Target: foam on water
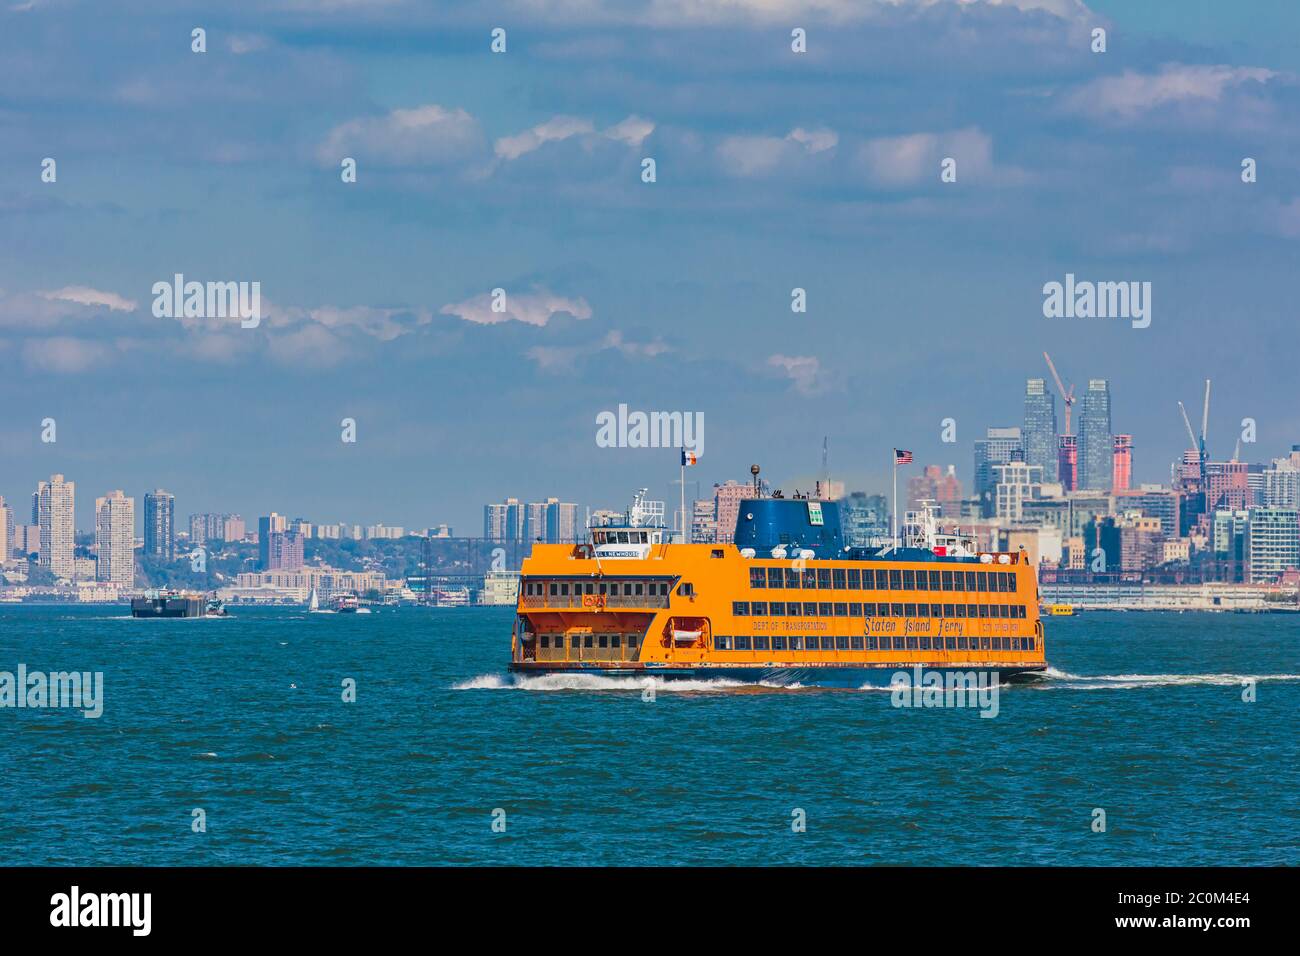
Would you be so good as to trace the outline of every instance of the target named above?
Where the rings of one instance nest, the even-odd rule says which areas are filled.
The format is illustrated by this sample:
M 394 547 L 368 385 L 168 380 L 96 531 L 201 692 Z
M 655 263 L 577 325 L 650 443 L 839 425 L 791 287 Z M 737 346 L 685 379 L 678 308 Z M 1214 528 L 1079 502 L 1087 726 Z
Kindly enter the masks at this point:
M 1249 682 L 1275 681 L 1290 682 L 1300 681 L 1300 674 L 1260 674 L 1242 675 L 1225 673 L 1207 674 L 1140 674 L 1132 673 L 1108 675 L 1077 675 L 1049 666 L 1042 674 L 1040 679 L 1024 685 L 1037 689 L 1115 690 L 1124 689 L 1135 689 L 1168 686 L 1239 686 Z
M 754 682 L 720 678 L 704 679 L 680 678 L 668 679 L 640 676 L 611 676 L 592 674 L 552 674 L 533 676 L 504 676 L 497 674 L 484 674 L 451 686 L 455 690 L 500 689 L 538 691 L 642 691 L 652 685 L 656 692 L 717 692 L 758 687 L 773 690 L 801 690 L 803 685 L 796 683 L 782 685 L 768 682 Z

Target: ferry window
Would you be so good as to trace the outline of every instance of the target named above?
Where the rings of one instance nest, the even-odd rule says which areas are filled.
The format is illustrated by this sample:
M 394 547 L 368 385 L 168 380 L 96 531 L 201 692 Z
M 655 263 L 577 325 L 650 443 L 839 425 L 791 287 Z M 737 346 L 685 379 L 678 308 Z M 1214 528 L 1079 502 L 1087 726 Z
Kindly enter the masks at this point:
M 818 616 L 818 604 L 814 602 L 804 602 L 803 609 L 804 616 L 813 617 Z
M 926 650 L 930 649 L 930 636 L 921 636 L 919 639 L 920 645 L 920 649 Z
M 831 586 L 831 573 L 830 569 L 817 569 L 817 587 L 823 589 L 829 589 Z
M 916 573 L 916 590 L 928 590 L 928 573 L 924 570 L 918 570 Z
M 594 645 L 594 635 L 588 634 L 584 636 L 583 646 L 587 649 L 591 649 Z
M 611 647 L 615 648 L 619 648 L 621 643 L 621 635 L 613 635 L 611 638 Z
M 967 636 L 962 635 L 957 638 L 959 650 L 968 650 L 967 641 Z
M 784 616 L 785 612 L 785 602 L 771 602 L 769 606 L 770 608 L 770 614 L 773 616 Z
M 981 650 L 990 650 L 991 639 L 988 637 L 981 637 L 980 640 Z
M 945 569 L 942 573 L 942 591 L 953 591 L 953 572 Z
M 913 635 L 906 638 L 906 649 L 910 650 L 914 650 L 918 649 L 918 640 L 917 636 Z
M 847 650 L 849 643 L 847 635 L 837 635 L 835 639 L 836 650 Z
M 966 591 L 965 580 L 966 582 L 965 572 L 959 571 L 953 572 L 954 582 L 954 590 L 960 592 Z
M 921 603 L 915 606 L 917 607 L 916 616 L 918 617 L 925 618 L 929 618 L 929 609 L 930 607 L 928 603 Z
M 598 644 L 600 648 L 608 648 L 608 636 L 603 634 L 599 636 Z
M 749 612 L 749 602 L 739 601 L 733 603 L 733 616 L 748 616 Z
M 956 638 L 953 636 L 948 636 L 946 639 L 946 650 L 956 650 Z
M 609 592 L 607 590 L 608 586 L 606 582 L 600 582 L 598 586 L 598 594 L 604 595 Z
M 569 593 L 569 584 L 566 582 L 562 582 L 560 586 L 560 592 L 561 596 L 567 596 Z
M 1006 605 L 998 605 L 998 616 L 1001 618 L 1006 619 L 1010 617 L 1010 606 Z
M 874 589 L 885 586 L 882 584 L 877 584 L 875 572 L 873 569 L 863 569 L 861 573 L 863 589 Z
M 1026 607 L 1023 605 L 1016 605 L 1017 611 L 1017 617 L 1022 619 L 1026 618 Z
M 975 591 L 975 571 L 965 571 L 966 585 L 966 591 Z
M 929 590 L 934 591 L 939 591 L 941 588 L 940 583 L 941 579 L 939 570 L 932 570 L 928 572 L 929 580 Z
M 891 606 L 887 603 L 880 603 L 876 605 L 876 616 L 887 618 L 891 616 Z
M 768 606 L 766 602 L 752 602 L 751 608 L 753 616 L 765 616 L 768 612 Z
M 979 607 L 978 616 L 981 618 L 989 618 L 989 606 L 981 604 L 977 607 Z
M 802 588 L 811 589 L 816 587 L 816 573 L 813 569 L 807 568 L 802 572 Z
M 754 650 L 758 650 L 763 651 L 768 650 L 769 642 L 769 638 L 765 635 L 755 635 L 753 639 L 754 646 Z
M 1011 572 L 1008 576 L 1008 591 L 1013 593 L 1017 591 L 1017 575 Z
M 750 568 L 750 586 L 754 589 L 766 589 L 766 573 L 764 568 Z
M 711 549 L 711 558 L 720 559 L 724 557 L 724 549 Z
M 916 616 L 916 604 L 909 602 L 904 605 L 904 614 L 902 615 L 910 618 Z
M 975 573 L 977 574 L 977 591 L 982 592 L 989 590 L 986 572 L 980 571 Z
M 549 592 L 551 596 L 556 596 L 558 593 L 558 584 L 555 582 L 550 582 L 549 587 Z
M 783 570 L 780 568 L 769 568 L 767 572 L 768 576 L 768 588 L 784 588 L 784 583 Z
M 678 594 L 684 596 L 693 596 L 694 594 L 693 585 L 688 582 L 683 582 L 678 589 Z
M 871 650 L 877 649 L 877 638 L 872 635 L 867 635 L 865 639 L 866 649 Z
M 943 616 L 949 618 L 957 616 L 953 604 L 945 604 L 943 607 Z
M 911 570 L 902 570 L 902 589 L 907 590 L 915 590 L 915 573 Z
M 661 582 L 659 586 L 659 594 L 664 597 L 668 596 L 670 588 L 669 582 Z
M 860 573 L 859 569 L 849 569 L 847 572 L 847 588 L 855 591 L 861 587 Z
M 894 590 L 900 590 L 902 586 L 902 578 L 899 570 L 894 569 L 889 571 L 888 577 L 889 583 L 889 589 Z
M 540 639 L 540 646 L 543 648 L 549 648 L 550 644 L 549 643 L 550 640 L 548 635 L 542 635 Z
M 802 650 L 803 648 L 802 636 L 794 635 L 790 637 L 790 650 Z
M 867 602 L 862 604 L 862 612 L 864 617 L 873 617 L 876 613 L 876 606 L 874 602 Z
M 802 576 L 799 570 L 792 568 L 787 568 L 784 573 L 785 579 L 785 587 L 788 589 L 797 589 L 801 587 L 802 581 Z
M 863 605 L 859 602 L 849 602 L 849 617 L 861 617 L 863 613 Z
M 819 614 L 824 617 L 833 615 L 833 604 L 830 602 L 820 602 L 818 608 Z
M 786 648 L 786 638 L 781 635 L 774 635 L 772 638 L 772 650 L 776 651 L 785 650 Z
M 734 640 L 735 644 L 734 650 L 750 650 L 750 637 L 747 635 L 737 635 Z
M 714 635 L 714 643 L 715 649 L 721 650 L 725 650 L 729 649 L 731 638 L 726 635 Z
M 892 609 L 892 617 L 904 617 L 904 605 L 901 603 L 895 603 L 891 605 Z
M 853 635 L 851 638 L 851 649 L 856 650 L 860 650 L 864 649 L 864 639 L 862 635 Z
M 834 605 L 834 616 L 843 617 L 848 615 L 848 606 L 846 602 L 836 602 Z
M 634 586 L 634 592 L 636 596 L 642 596 L 644 593 L 644 585 L 641 583 L 636 583 Z
M 580 644 L 580 635 L 571 635 L 570 642 L 570 647 L 574 649 L 578 648 Z
M 806 650 L 815 650 L 819 649 L 819 638 L 815 635 L 807 635 L 802 637 L 803 647 Z
M 943 609 L 941 604 L 930 604 L 931 616 L 936 618 L 943 617 L 942 613 Z
M 633 650 L 636 648 L 638 641 L 638 636 L 629 634 L 626 639 L 626 645 L 629 650 Z
M 835 569 L 832 571 L 833 589 L 845 589 L 846 585 L 846 575 L 844 569 Z

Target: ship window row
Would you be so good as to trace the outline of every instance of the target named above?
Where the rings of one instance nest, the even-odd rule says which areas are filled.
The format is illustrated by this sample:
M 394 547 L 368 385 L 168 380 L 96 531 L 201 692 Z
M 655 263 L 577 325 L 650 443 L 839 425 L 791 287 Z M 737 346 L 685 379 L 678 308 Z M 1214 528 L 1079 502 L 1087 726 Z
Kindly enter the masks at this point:
M 1017 589 L 1017 575 L 1011 571 L 900 569 L 845 569 L 762 567 L 750 567 L 750 584 L 752 589 L 888 590 L 905 590 L 989 593 L 1014 593 Z
M 817 651 L 870 650 L 950 650 L 1033 651 L 1034 637 L 983 637 L 960 635 L 941 636 L 913 635 L 837 635 L 714 635 L 714 649 L 723 651 Z
M 629 649 L 635 649 L 639 640 L 636 635 L 603 634 L 599 635 L 591 634 L 576 635 L 570 635 L 570 648 L 575 649 L 583 648 L 590 649 L 597 647 L 602 648 L 620 648 L 624 642 Z M 564 645 L 564 635 L 548 635 L 544 634 L 539 637 L 540 647 L 562 649 Z
M 548 595 L 552 597 L 594 595 L 621 596 L 668 596 L 670 584 L 666 581 L 628 581 L 609 580 L 600 582 L 590 581 L 524 581 L 524 595 L 535 596 Z
M 929 603 L 901 602 L 896 603 L 852 602 L 735 601 L 733 605 L 733 616 L 820 617 L 930 618 L 949 619 L 1025 619 L 1028 615 L 1026 605 Z

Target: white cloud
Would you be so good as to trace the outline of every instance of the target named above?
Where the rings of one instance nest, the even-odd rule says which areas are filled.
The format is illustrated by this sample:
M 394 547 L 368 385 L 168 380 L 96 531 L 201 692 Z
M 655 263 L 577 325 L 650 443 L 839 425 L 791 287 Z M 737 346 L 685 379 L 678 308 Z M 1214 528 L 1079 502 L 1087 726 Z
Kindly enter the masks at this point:
M 244 35 L 233 35 L 227 38 L 226 44 L 231 53 L 238 55 L 263 51 L 269 46 L 269 41 L 266 36 L 255 34 L 246 34 Z
M 781 354 L 774 354 L 768 358 L 767 364 L 789 380 L 795 389 L 804 395 L 811 395 L 824 390 L 820 363 L 817 358 L 810 356 L 788 356 Z
M 383 116 L 356 118 L 334 127 L 316 152 L 322 163 L 336 164 L 345 156 L 352 156 L 363 164 L 366 160 L 395 166 L 455 162 L 473 157 L 483 147 L 483 135 L 477 120 L 463 109 L 448 109 L 435 104 L 408 109 L 397 109 Z
M 589 345 L 567 346 L 535 346 L 527 350 L 526 356 L 536 362 L 540 371 L 549 372 L 571 371 L 576 365 L 578 360 L 603 352 L 613 350 L 629 358 L 652 359 L 673 350 L 660 339 L 644 342 L 633 342 L 625 339 L 623 333 L 612 329 L 600 342 Z
M 137 307 L 137 302 L 114 293 L 83 286 L 68 286 L 57 290 L 38 293 L 45 299 L 69 302 L 87 306 L 104 306 L 113 311 L 134 311 Z
M 1029 11 L 1041 10 L 1063 18 L 1077 19 L 1090 13 L 1081 0 L 651 0 L 641 3 L 612 3 L 605 0 L 525 0 L 530 12 L 552 20 L 620 23 L 625 22 L 646 23 L 669 27 L 705 23 L 733 24 L 739 19 L 786 24 L 794 17 L 844 22 L 867 19 L 883 8 L 910 7 L 916 8 L 950 4 L 964 6 L 980 3 Z
M 1220 103 L 1233 91 L 1258 90 L 1279 75 L 1267 69 L 1213 65 L 1165 64 L 1157 73 L 1144 74 L 1128 70 L 1117 76 L 1100 77 L 1078 88 L 1065 99 L 1065 106 L 1072 111 L 1094 116 L 1108 116 L 1129 120 L 1158 109 L 1176 105 L 1208 106 Z
M 717 153 L 725 168 L 734 175 L 751 176 L 767 174 L 804 156 L 825 152 L 835 147 L 839 140 L 838 134 L 830 129 L 807 130 L 796 128 L 784 137 L 760 136 L 733 136 L 725 138 L 717 147 Z
M 466 321 L 478 324 L 491 325 L 513 320 L 543 328 L 556 313 L 566 313 L 580 320 L 589 319 L 593 312 L 584 298 L 566 298 L 537 287 L 529 293 L 507 293 L 505 297 L 505 312 L 496 312 L 492 310 L 493 298 L 489 292 L 461 302 L 444 305 L 439 312 L 446 315 L 454 315 Z
M 992 139 L 976 127 L 944 133 L 919 133 L 893 137 L 883 137 L 869 140 L 859 148 L 858 157 L 869 177 L 876 185 L 888 188 L 908 186 L 927 181 L 939 182 L 941 160 L 950 157 L 956 160 L 958 179 L 987 172 L 992 167 Z
M 518 134 L 499 138 L 494 145 L 495 156 L 505 160 L 513 160 L 536 150 L 548 143 L 562 141 L 575 137 L 582 137 L 589 144 L 597 135 L 595 125 L 592 121 L 576 117 L 560 115 L 550 119 Z M 655 129 L 655 123 L 635 115 L 629 115 L 625 119 L 601 132 L 600 137 L 617 141 L 629 146 L 639 146 Z

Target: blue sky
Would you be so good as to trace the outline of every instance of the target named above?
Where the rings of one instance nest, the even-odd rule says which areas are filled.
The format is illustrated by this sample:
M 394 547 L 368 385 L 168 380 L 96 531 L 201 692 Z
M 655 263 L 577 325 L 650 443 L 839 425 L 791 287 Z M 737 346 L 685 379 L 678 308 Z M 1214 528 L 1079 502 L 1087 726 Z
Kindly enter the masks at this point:
M 1186 442 L 1176 401 L 1197 405 L 1204 377 L 1215 379 L 1210 448 L 1229 455 L 1244 417 L 1256 418 L 1260 442 L 1242 455 L 1263 461 L 1299 441 L 1293 280 L 1300 240 L 1299 12 L 1293 3 L 858 0 L 611 3 L 588 0 L 432 4 L 385 0 L 116 4 L 0 1 L 0 492 L 22 513 L 37 479 L 59 470 L 78 482 L 78 525 L 87 528 L 94 497 L 118 486 L 137 497 L 159 484 L 176 493 L 178 511 L 286 512 L 315 519 L 480 529 L 482 503 L 509 495 L 617 506 L 640 484 L 675 498 L 672 452 L 597 447 L 595 415 L 618 406 L 705 414 L 701 482 L 743 477 L 754 460 L 778 483 L 808 486 L 829 436 L 832 474 L 858 489 L 887 491 L 890 447 L 912 447 L 919 463 L 954 463 L 969 483 L 971 443 L 989 425 L 1019 424 L 1025 377 L 1045 375 L 1045 348 L 1080 394 L 1091 376 L 1112 380 L 1114 430 L 1135 434 L 1135 477 L 1161 481 Z M 188 279 L 260 281 L 263 323 L 154 318 L 151 286 L 181 271 Z M 1152 322 L 1043 318 L 1042 285 L 1070 272 L 1086 280 L 1152 282 Z M 485 308 L 492 288 L 507 290 L 507 315 Z M 939 160 L 957 158 L 957 183 L 940 183 Z M 357 159 L 358 182 L 340 182 L 341 157 Z M 958 444 L 940 443 L 940 422 L 956 418 Z M 791 28 L 807 29 L 808 53 L 790 51 Z M 1258 183 L 1241 183 L 1242 157 L 1258 161 Z M 357 420 L 358 442 L 339 441 L 341 418 Z M 507 53 L 491 54 L 489 32 L 506 28 Z M 808 312 L 791 313 L 792 288 L 807 289 Z M 207 53 L 190 52 L 193 27 L 207 29 Z M 57 183 L 40 181 L 42 158 L 57 159 Z M 54 445 L 38 440 L 45 417 L 59 424 Z M 1090 32 L 1107 29 L 1107 52 L 1090 52 Z M 656 159 L 657 183 L 641 182 L 642 158 Z

